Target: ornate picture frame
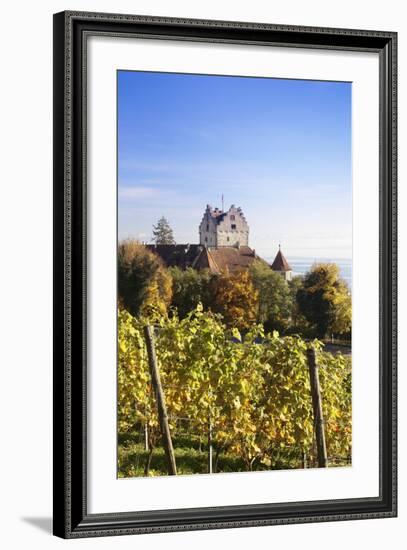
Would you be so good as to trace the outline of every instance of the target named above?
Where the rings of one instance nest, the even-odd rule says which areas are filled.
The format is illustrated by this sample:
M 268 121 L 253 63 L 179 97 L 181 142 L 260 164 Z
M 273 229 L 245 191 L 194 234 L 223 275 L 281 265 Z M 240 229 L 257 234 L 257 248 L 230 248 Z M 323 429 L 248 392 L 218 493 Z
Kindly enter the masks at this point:
M 397 294 L 397 229 L 396 225 L 397 141 L 397 34 L 393 32 L 291 26 L 264 24 L 65 11 L 54 16 L 54 535 L 66 538 L 257 526 L 281 524 L 393 517 L 397 515 L 397 398 L 396 394 Z M 202 507 L 128 511 L 110 510 L 106 513 L 90 513 L 88 503 L 88 379 L 87 310 L 88 282 L 87 273 L 89 197 L 87 193 L 87 76 L 87 45 L 90 36 L 102 36 L 114 38 L 130 37 L 214 44 L 228 44 L 330 51 L 370 52 L 379 56 L 379 157 L 371 160 L 379 164 L 379 296 L 371 298 L 378 301 L 379 313 L 379 451 L 379 495 L 366 497 L 362 493 L 358 498 L 265 503 Z

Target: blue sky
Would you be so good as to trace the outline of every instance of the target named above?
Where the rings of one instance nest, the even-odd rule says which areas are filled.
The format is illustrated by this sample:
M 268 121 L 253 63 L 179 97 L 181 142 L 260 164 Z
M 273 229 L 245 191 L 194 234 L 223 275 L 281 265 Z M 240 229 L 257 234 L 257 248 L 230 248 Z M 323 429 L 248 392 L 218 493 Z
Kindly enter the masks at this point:
M 351 121 L 351 83 L 119 71 L 118 76 L 118 211 L 119 239 L 130 237 L 151 241 L 153 224 L 163 215 L 170 221 L 177 243 L 199 243 L 198 227 L 207 204 L 220 207 L 223 193 L 226 208 L 233 204 L 242 208 L 250 228 L 249 244 L 263 257 L 274 257 L 280 242 L 287 257 L 350 258 L 352 238 Z

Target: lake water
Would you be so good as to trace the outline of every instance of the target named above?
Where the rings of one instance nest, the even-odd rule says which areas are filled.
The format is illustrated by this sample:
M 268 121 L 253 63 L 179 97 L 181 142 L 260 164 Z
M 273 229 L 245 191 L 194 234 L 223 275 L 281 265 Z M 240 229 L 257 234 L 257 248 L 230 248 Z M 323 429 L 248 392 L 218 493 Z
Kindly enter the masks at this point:
M 293 276 L 301 275 L 302 276 L 311 268 L 314 263 L 336 263 L 339 267 L 340 271 L 340 275 L 347 283 L 350 289 L 352 286 L 352 259 L 339 259 L 302 257 L 304 258 L 288 257 L 287 256 L 287 260 L 291 266 L 293 270 Z M 268 259 L 269 263 L 272 263 L 273 259 Z

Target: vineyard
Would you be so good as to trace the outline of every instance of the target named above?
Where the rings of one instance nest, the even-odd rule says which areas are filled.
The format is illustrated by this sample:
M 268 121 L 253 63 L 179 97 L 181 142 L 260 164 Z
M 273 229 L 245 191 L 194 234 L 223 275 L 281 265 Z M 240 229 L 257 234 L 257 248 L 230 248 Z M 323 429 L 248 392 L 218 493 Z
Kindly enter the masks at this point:
M 227 327 L 220 315 L 206 311 L 199 305 L 181 320 L 174 310 L 170 315 L 157 313 L 154 318 L 154 334 L 156 354 L 178 474 L 249 471 L 317 466 L 315 426 L 306 351 L 311 344 L 298 336 L 280 336 L 276 331 L 266 333 L 262 324 L 255 324 L 245 331 Z M 118 477 L 166 475 L 167 469 L 160 428 L 156 395 L 153 389 L 144 330 L 147 320 L 133 315 L 119 307 L 118 321 Z M 319 377 L 329 466 L 349 464 L 351 455 L 351 359 L 340 354 L 333 355 L 323 351 L 323 344 L 315 339 L 311 345 L 317 352 Z

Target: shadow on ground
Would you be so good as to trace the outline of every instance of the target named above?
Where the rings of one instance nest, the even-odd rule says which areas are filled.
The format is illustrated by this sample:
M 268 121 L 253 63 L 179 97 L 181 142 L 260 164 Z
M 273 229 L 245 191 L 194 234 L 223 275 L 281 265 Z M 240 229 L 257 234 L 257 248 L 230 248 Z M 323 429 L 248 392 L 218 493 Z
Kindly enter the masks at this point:
M 21 519 L 25 522 L 32 525 L 37 528 L 49 534 L 52 534 L 52 518 L 50 517 L 22 517 Z

